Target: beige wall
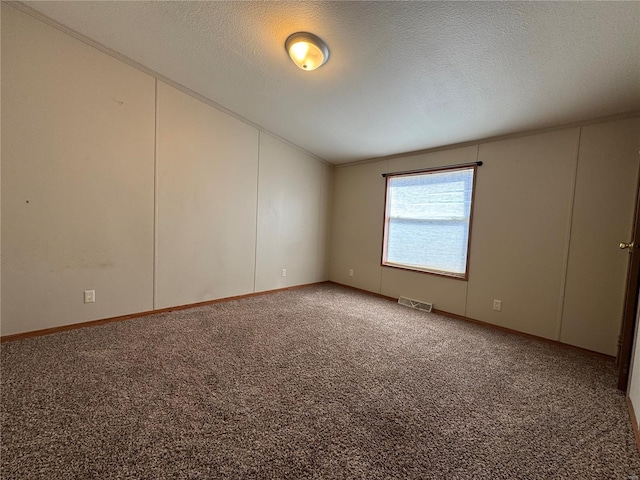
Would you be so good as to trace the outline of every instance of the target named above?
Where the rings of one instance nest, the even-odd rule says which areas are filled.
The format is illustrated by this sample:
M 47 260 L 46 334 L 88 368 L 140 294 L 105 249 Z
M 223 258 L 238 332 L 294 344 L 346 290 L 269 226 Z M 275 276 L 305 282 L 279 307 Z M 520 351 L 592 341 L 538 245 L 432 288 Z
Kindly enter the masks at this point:
M 577 128 L 479 145 L 479 159 L 485 163 L 478 171 L 470 261 L 470 274 L 466 310 L 469 317 L 548 338 L 557 338 L 569 236 L 570 212 L 572 200 L 572 178 L 574 174 L 579 130 Z M 502 299 L 502 312 L 493 311 L 493 299 Z
M 640 122 L 637 118 L 554 131 L 453 149 L 336 168 L 330 279 L 337 282 L 394 297 L 402 295 L 431 302 L 437 309 L 613 355 L 619 331 L 624 288 L 625 260 L 616 246 L 619 241 L 627 239 L 631 226 L 638 162 Z M 380 266 L 384 204 L 384 181 L 380 173 L 476 161 L 484 161 L 477 174 L 468 282 Z M 492 309 L 493 299 L 503 300 L 501 313 Z M 354 269 L 354 276 L 349 278 L 348 269 Z M 598 306 L 588 304 L 597 298 Z
M 157 205 L 156 309 L 243 294 L 253 291 L 256 231 L 256 204 L 258 169 L 258 130 L 161 82 L 158 82 Z
M 260 157 L 258 203 L 257 254 L 255 286 L 257 292 L 328 279 L 325 250 L 329 208 L 325 206 L 330 197 L 331 175 L 332 168 L 321 163 L 267 134 L 261 132 L 259 152 Z M 286 269 L 286 276 L 282 276 L 282 269 Z
M 330 251 L 330 276 L 333 281 L 375 292 L 380 292 L 381 274 L 380 260 L 381 258 L 382 212 L 384 208 L 384 180 L 380 175 L 386 171 L 387 162 L 383 161 L 337 169 L 334 174 L 334 199 L 332 221 L 332 247 Z M 354 269 L 354 275 L 349 277 L 349 269 Z
M 614 355 L 619 327 L 626 257 L 615 245 L 629 236 L 638 161 L 638 117 L 417 155 L 411 155 L 334 169 L 286 143 L 173 88 L 155 79 L 4 4 L 2 8 L 2 238 L 2 335 L 323 280 L 329 277 L 334 281 L 395 297 L 404 295 L 433 302 L 439 309 Z M 483 159 L 478 175 L 468 282 L 381 267 L 384 172 L 466 162 Z M 82 290 L 96 289 L 97 303 L 83 304 Z M 492 311 L 493 298 L 503 300 L 503 312 Z
M 9 7 L 2 6 L 2 231 L 2 281 L 3 335 L 152 309 L 153 256 L 154 160 L 154 79 Z M 97 303 L 83 305 L 83 290 L 96 289 Z
M 327 280 L 327 249 L 333 168 L 278 139 L 262 133 L 258 129 L 158 81 L 152 77 L 4 4 L 2 8 L 2 230 L 2 336 L 11 334 L 231 296 L 252 293 L 258 280 L 262 290 Z M 83 290 L 96 289 L 96 303 L 83 304 Z M 280 276 L 280 268 L 289 268 L 285 283 Z
M 617 248 L 619 243 L 631 241 L 634 206 L 637 182 L 640 141 L 640 120 L 636 119 L 588 126 L 582 128 L 571 234 L 571 245 L 568 265 L 563 318 L 560 340 L 567 343 L 595 350 L 616 354 L 618 338 L 621 326 L 628 261 L 628 253 Z
M 255 260 L 256 221 L 256 187 L 258 179 L 258 130 L 161 82 L 158 82 L 157 221 L 156 299 L 155 308 L 183 305 L 252 292 Z

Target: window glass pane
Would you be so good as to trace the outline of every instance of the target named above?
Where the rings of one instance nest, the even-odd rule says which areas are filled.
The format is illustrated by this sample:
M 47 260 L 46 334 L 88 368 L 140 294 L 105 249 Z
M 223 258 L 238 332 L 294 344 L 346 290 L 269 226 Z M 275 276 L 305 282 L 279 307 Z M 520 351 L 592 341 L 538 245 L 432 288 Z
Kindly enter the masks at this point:
M 464 276 L 466 269 L 474 168 L 469 169 L 434 172 L 388 178 L 387 207 L 386 263 Z

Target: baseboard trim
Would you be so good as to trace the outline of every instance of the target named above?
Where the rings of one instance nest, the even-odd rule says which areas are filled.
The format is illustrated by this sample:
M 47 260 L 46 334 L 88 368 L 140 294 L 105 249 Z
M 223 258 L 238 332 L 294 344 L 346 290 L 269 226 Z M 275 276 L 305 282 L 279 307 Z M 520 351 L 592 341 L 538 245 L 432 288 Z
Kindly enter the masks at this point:
M 35 337 L 52 334 L 64 331 L 79 329 L 148 316 L 153 314 L 164 313 L 235 300 L 254 297 L 283 291 L 299 289 L 322 284 L 333 284 L 363 293 L 396 302 L 396 298 L 362 289 L 352 286 L 331 281 L 324 281 L 271 290 L 211 300 L 207 301 L 140 312 L 119 316 L 72 324 L 9 335 L 0 337 L 0 343 L 15 341 Z M 615 360 L 615 357 L 609 355 L 546 338 L 500 326 L 434 308 L 433 313 L 455 319 L 469 322 L 525 337 L 534 340 L 552 344 L 560 347 L 592 354 L 610 360 Z
M 638 424 L 633 405 L 629 396 L 627 394 L 626 401 L 631 421 L 637 448 L 640 454 L 640 432 L 638 428 Z
M 432 312 L 444 316 L 455 319 L 469 322 L 531 339 L 533 340 L 551 344 L 564 348 L 582 352 L 597 356 L 611 361 L 615 361 L 615 357 L 610 355 L 550 339 L 504 327 L 468 317 L 448 312 L 434 308 Z M 337 282 L 329 281 L 330 283 L 351 289 L 357 291 L 392 301 L 397 302 L 397 298 L 391 297 Z
M 253 293 L 211 300 L 195 303 L 176 306 L 113 317 L 49 328 L 9 335 L 0 337 L 0 343 L 16 341 L 29 338 L 42 336 L 72 330 L 96 326 L 138 318 L 156 314 L 192 308 L 248 298 L 285 291 L 306 288 L 331 282 L 326 281 L 318 282 Z

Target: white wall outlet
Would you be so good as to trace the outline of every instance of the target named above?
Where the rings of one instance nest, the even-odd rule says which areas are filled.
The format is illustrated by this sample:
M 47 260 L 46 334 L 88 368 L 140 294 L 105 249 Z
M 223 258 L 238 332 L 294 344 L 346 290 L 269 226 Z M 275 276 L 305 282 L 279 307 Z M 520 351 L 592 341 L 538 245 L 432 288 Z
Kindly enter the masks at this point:
M 501 311 L 502 309 L 502 302 L 503 301 L 494 299 L 493 302 L 493 310 L 497 311 Z
M 85 291 L 84 292 L 84 303 L 95 303 L 95 290 L 87 290 Z
M 281 276 L 284 277 L 288 276 L 287 275 L 287 269 L 285 268 L 283 268 L 281 272 Z
M 354 271 L 355 270 L 351 269 L 349 271 L 349 277 L 353 277 L 354 275 Z

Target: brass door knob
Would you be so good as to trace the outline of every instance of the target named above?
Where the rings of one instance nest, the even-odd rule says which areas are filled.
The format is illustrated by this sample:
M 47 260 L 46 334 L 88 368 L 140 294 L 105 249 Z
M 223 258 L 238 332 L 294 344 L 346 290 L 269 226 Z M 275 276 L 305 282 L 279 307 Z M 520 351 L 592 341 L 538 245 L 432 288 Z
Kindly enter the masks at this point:
M 634 242 L 626 243 L 621 242 L 619 245 L 619 248 L 622 249 L 631 249 L 635 247 Z

